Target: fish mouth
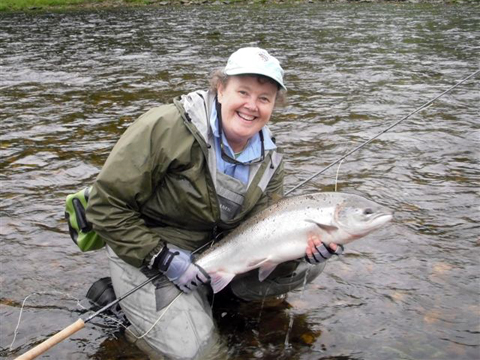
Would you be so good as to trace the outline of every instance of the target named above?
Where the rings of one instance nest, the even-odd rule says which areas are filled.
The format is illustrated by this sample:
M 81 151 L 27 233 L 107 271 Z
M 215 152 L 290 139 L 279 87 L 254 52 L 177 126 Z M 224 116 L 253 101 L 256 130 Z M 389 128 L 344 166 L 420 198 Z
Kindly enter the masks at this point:
M 371 219 L 370 223 L 375 227 L 379 227 L 389 222 L 393 219 L 393 213 L 379 213 L 381 214 L 377 214 Z

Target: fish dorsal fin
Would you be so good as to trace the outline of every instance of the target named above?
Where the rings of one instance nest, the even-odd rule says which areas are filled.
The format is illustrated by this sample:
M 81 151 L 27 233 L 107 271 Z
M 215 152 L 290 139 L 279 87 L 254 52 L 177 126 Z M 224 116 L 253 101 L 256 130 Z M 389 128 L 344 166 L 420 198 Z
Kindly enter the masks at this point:
M 214 293 L 218 293 L 220 291 L 224 288 L 231 282 L 235 275 L 234 273 L 220 272 L 214 272 L 216 273 L 209 274 L 211 278 L 211 282 L 210 284 L 212 288 Z
M 328 225 L 317 222 L 313 220 L 307 219 L 306 222 L 308 222 L 312 223 L 316 225 L 323 230 L 329 233 L 334 233 L 332 232 L 338 231 L 338 227 L 337 227 L 333 225 Z

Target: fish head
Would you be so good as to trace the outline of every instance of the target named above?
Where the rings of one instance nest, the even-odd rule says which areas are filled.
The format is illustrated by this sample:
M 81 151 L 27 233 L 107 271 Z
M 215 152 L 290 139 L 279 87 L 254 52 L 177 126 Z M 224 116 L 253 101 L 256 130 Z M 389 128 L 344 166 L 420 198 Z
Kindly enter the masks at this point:
M 352 239 L 360 238 L 377 229 L 378 229 L 393 219 L 393 214 L 391 210 L 383 206 L 359 196 L 353 195 L 355 196 L 350 195 L 338 204 L 335 209 L 335 225 L 351 235 Z

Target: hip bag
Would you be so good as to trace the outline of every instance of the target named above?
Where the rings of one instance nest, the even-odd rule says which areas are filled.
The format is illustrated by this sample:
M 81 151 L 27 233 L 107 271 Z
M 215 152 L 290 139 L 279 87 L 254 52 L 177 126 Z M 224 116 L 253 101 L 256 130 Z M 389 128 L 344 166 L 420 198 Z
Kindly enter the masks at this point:
M 79 248 L 83 252 L 95 250 L 99 249 L 105 246 L 104 240 L 92 229 L 92 225 L 86 220 L 86 208 L 88 203 L 88 199 L 90 191 L 90 186 L 76 193 L 67 196 L 66 201 L 65 217 L 67 221 L 70 235 L 73 241 Z

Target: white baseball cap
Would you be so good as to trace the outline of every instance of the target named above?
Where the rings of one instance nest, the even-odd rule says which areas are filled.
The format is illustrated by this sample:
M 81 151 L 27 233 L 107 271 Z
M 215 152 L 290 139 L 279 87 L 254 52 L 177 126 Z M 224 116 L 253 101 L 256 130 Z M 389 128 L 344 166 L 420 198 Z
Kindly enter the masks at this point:
M 265 50 L 257 47 L 246 47 L 238 50 L 231 55 L 228 60 L 224 72 L 227 75 L 256 74 L 268 77 L 276 81 L 283 89 L 287 90 L 283 82 L 284 71 L 281 66 L 279 61 Z

